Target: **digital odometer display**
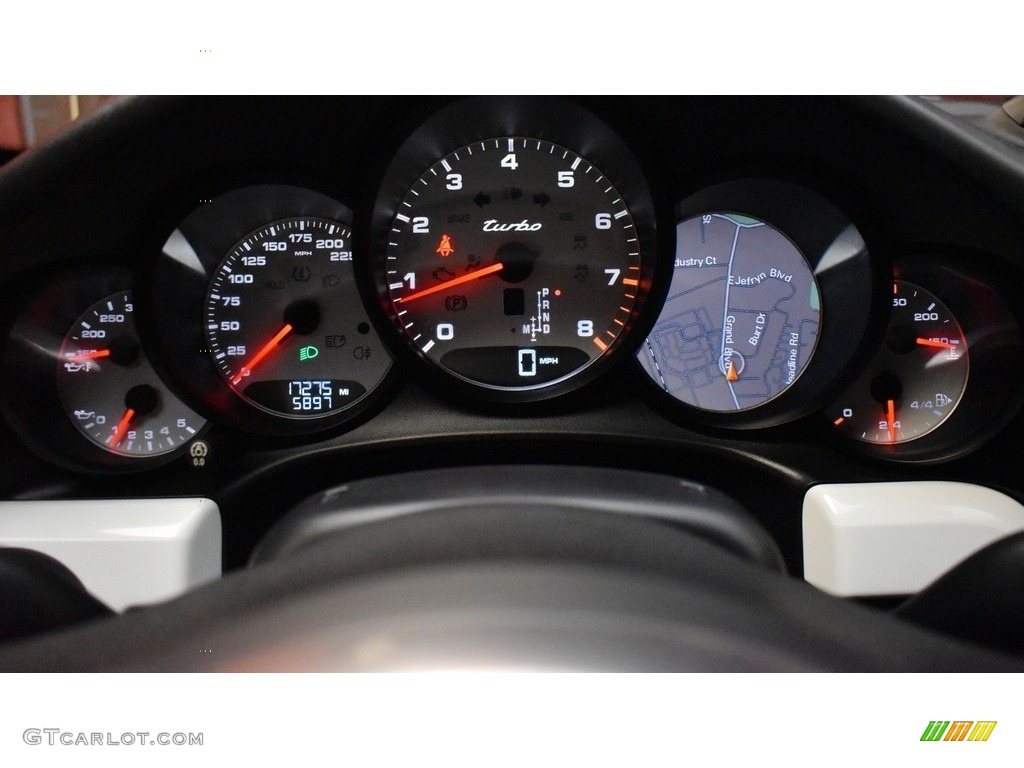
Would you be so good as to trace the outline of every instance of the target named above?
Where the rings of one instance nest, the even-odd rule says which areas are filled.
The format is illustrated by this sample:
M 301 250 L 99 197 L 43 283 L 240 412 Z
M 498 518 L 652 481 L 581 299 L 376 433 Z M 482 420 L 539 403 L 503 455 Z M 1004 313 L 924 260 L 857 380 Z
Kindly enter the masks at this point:
M 218 267 L 207 294 L 205 326 L 212 356 L 223 379 L 235 393 L 256 407 L 273 414 L 296 419 L 316 418 L 348 409 L 379 384 L 390 367 L 390 359 L 368 321 L 355 286 L 349 228 L 339 222 L 317 217 L 297 217 L 272 222 L 249 233 L 231 250 Z
M 642 367 L 658 386 L 680 401 L 708 411 L 741 411 L 755 408 L 781 395 L 797 381 L 816 350 L 821 309 L 819 288 L 805 256 L 787 236 L 761 219 L 729 212 L 710 212 L 686 219 L 677 225 L 677 251 L 669 294 L 656 325 L 637 354 Z
M 245 388 L 245 396 L 278 413 L 300 416 L 314 416 L 331 412 L 360 398 L 367 390 L 357 381 L 330 379 L 318 380 L 266 380 L 250 382 Z

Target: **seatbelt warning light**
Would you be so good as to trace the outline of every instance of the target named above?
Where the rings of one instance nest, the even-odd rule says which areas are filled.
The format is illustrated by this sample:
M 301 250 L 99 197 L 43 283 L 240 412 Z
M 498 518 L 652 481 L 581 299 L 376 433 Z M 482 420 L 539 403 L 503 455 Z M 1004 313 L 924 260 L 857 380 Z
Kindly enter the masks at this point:
M 451 237 L 447 234 L 442 234 L 439 245 L 435 251 L 444 258 L 450 255 L 454 252 L 454 248 L 452 244 Z

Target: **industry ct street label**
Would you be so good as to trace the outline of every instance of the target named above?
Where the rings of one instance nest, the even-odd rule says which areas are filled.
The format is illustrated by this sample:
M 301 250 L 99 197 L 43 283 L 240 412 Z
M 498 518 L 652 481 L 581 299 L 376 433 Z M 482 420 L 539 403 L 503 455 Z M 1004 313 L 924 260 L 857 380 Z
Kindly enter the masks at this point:
M 817 283 L 804 256 L 789 238 L 762 220 L 734 213 L 705 213 L 677 224 L 677 252 L 671 287 L 659 320 L 637 355 L 644 369 L 658 385 L 678 400 L 702 409 L 719 412 L 748 410 L 774 399 L 794 384 L 810 360 L 816 346 L 820 316 L 820 296 Z

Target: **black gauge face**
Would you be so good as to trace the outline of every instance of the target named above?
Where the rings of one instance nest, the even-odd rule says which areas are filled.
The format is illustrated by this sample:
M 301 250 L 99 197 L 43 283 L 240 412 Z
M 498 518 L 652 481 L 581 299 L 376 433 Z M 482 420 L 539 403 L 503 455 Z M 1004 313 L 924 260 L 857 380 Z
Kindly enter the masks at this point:
M 57 388 L 65 411 L 72 424 L 92 443 L 111 453 L 131 457 L 151 457 L 175 451 L 193 438 L 205 424 L 204 420 L 168 391 L 142 352 L 135 326 L 133 301 L 130 292 L 123 291 L 101 300 L 85 311 L 75 322 L 65 337 L 59 353 L 57 372 Z
M 447 373 L 478 388 L 509 393 L 542 391 L 572 378 L 616 349 L 647 286 L 641 270 L 641 248 L 630 208 L 601 170 L 573 151 L 546 141 L 518 136 L 479 140 L 436 160 L 400 199 L 388 233 L 381 288 L 396 322 L 420 354 Z
M 657 323 L 637 354 L 642 368 L 660 388 L 688 405 L 714 412 L 741 411 L 756 408 L 775 398 L 794 385 L 810 361 L 816 347 L 821 310 L 819 287 L 804 255 L 789 238 L 761 219 L 734 213 L 705 213 L 680 222 L 677 227 L 677 251 L 669 294 Z
M 896 280 L 893 286 L 893 308 L 883 347 L 864 373 L 830 410 L 834 425 L 845 434 L 864 442 L 893 445 L 917 440 L 939 428 L 954 412 L 961 400 L 968 381 L 969 357 L 965 335 L 955 317 L 942 301 L 930 292 L 912 283 Z
M 305 216 L 278 220 L 252 231 L 236 244 L 216 269 L 207 292 L 204 322 L 210 353 L 225 384 L 248 404 L 266 412 L 290 419 L 315 419 L 347 410 L 380 384 L 391 365 L 367 319 L 354 285 L 350 231 L 344 224 L 324 218 Z

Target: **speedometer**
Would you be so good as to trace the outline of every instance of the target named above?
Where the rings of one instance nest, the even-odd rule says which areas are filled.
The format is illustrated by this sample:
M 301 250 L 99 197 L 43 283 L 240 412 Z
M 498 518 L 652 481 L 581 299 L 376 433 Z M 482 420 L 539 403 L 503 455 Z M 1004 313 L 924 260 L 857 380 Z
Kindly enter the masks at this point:
M 206 196 L 204 203 L 190 212 L 169 235 L 146 283 L 177 300 L 169 302 L 154 294 L 145 306 L 151 307 L 150 328 L 166 370 L 183 395 L 234 428 L 262 435 L 295 436 L 317 433 L 358 422 L 393 389 L 392 360 L 371 322 L 356 285 L 350 208 L 315 190 L 287 185 L 260 184 Z
M 391 365 L 365 317 L 352 281 L 350 233 L 345 225 L 328 219 L 308 216 L 276 220 L 249 233 L 235 245 L 217 268 L 207 294 L 205 324 L 210 351 L 225 384 L 246 402 L 271 414 L 294 419 L 317 418 L 349 408 L 380 383 Z

